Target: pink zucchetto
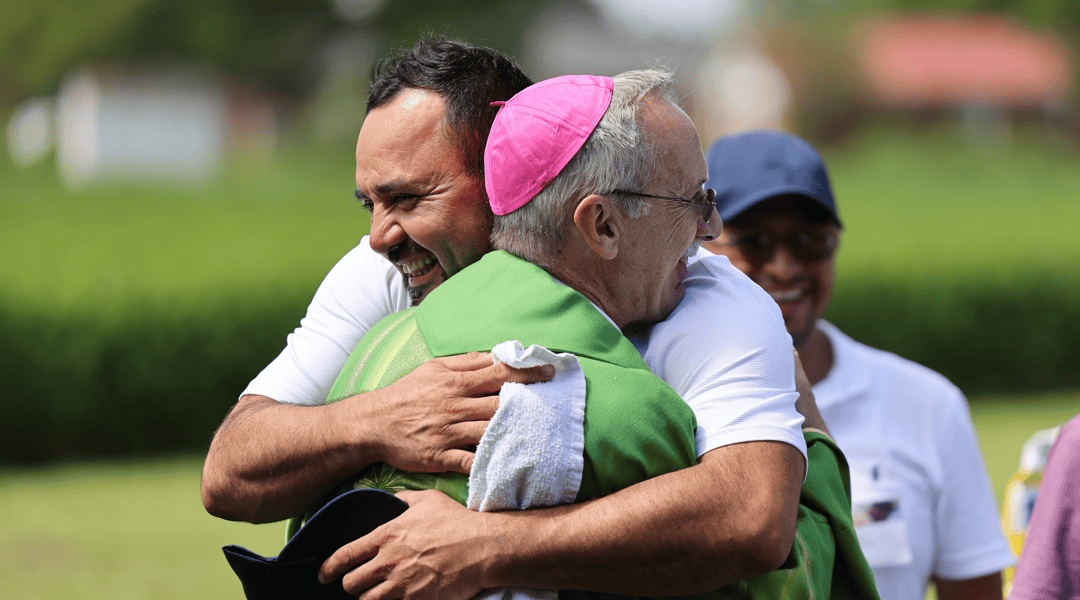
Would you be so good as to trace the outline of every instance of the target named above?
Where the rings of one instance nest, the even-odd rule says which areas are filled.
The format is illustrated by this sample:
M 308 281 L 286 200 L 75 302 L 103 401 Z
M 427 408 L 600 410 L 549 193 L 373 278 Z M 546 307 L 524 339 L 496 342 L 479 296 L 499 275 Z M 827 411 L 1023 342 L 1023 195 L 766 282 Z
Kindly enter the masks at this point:
M 571 75 L 545 80 L 526 88 L 501 105 L 492 125 L 484 153 L 485 185 L 491 207 L 496 215 L 506 215 L 523 206 L 555 178 L 580 149 L 606 112 L 612 98 L 613 80 L 608 77 L 581 75 Z

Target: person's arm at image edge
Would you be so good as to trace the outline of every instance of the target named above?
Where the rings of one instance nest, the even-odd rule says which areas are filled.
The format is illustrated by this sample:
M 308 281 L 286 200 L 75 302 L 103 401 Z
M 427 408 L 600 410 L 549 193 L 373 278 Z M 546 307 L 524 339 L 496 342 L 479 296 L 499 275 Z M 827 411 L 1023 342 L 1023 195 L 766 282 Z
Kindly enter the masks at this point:
M 703 455 L 699 465 L 657 477 L 589 502 L 542 509 L 488 513 L 470 512 L 437 491 L 399 493 L 411 507 L 400 517 L 338 551 L 323 565 L 322 576 L 330 582 L 361 562 L 379 554 L 344 578 L 345 589 L 355 594 L 372 588 L 364 598 L 407 595 L 453 599 L 470 597 L 482 589 L 509 586 L 554 590 L 571 589 L 638 595 L 668 595 L 704 592 L 776 569 L 788 557 L 794 538 L 799 493 L 806 465 L 799 449 L 781 442 L 752 442 L 720 447 Z

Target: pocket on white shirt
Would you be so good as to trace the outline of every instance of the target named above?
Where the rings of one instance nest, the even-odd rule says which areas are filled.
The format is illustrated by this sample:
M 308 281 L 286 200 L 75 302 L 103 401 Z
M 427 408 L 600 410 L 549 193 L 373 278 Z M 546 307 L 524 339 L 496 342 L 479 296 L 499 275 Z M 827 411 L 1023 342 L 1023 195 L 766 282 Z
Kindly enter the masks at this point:
M 914 560 L 909 539 L 903 501 L 899 485 L 890 482 L 884 467 L 877 461 L 849 460 L 852 490 L 853 523 L 866 560 L 871 568 L 906 565 Z

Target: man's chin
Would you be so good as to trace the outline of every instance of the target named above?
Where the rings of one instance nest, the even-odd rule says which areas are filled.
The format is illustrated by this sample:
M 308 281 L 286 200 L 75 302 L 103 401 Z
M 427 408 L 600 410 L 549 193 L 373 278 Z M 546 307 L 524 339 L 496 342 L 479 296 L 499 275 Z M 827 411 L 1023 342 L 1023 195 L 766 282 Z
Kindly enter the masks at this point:
M 424 277 L 425 281 L 416 286 L 410 285 L 410 278 L 406 277 L 406 286 L 410 301 L 410 306 L 417 306 L 437 287 L 447 278 L 441 266 L 437 266 L 433 271 Z

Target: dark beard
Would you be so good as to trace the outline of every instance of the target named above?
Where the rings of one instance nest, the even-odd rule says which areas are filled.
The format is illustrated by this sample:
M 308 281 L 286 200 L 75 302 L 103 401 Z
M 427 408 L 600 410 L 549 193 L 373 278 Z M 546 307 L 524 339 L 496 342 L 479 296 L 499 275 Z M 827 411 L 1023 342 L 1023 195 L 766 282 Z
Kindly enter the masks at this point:
M 417 306 L 421 303 L 422 292 L 420 288 L 416 288 L 409 286 L 406 283 L 406 288 L 408 293 L 411 307 Z

